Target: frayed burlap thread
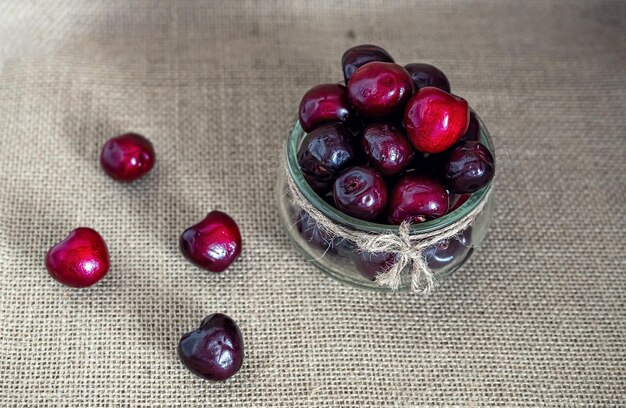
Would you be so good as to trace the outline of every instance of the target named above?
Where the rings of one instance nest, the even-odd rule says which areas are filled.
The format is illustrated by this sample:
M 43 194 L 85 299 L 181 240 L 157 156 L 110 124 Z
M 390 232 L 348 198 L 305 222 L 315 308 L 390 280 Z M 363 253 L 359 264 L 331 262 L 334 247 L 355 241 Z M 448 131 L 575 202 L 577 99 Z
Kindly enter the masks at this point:
M 288 165 L 283 158 L 283 165 L 289 190 L 294 205 L 305 210 L 315 222 L 318 228 L 334 238 L 341 238 L 354 242 L 359 251 L 373 253 L 388 253 L 396 255 L 396 262 L 388 269 L 376 275 L 376 282 L 380 285 L 396 290 L 402 286 L 405 274 L 410 277 L 410 285 L 413 292 L 425 295 L 431 294 L 438 284 L 435 272 L 429 267 L 425 254 L 425 249 L 443 241 L 453 238 L 469 227 L 488 201 L 492 188 L 493 183 L 489 185 L 487 193 L 481 201 L 473 210 L 460 220 L 443 228 L 428 233 L 416 234 L 411 234 L 411 224 L 405 222 L 400 225 L 398 233 L 391 231 L 382 234 L 358 231 L 335 222 L 325 215 L 308 200 L 304 196 L 296 185 L 290 173 Z

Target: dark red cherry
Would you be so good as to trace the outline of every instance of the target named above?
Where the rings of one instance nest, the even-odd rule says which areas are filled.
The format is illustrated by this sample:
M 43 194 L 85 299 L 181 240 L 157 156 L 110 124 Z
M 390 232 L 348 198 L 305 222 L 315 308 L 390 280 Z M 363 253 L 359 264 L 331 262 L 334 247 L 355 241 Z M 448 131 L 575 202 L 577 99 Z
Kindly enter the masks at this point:
M 451 194 L 450 197 L 450 207 L 449 212 L 451 212 L 461 207 L 471 196 L 471 194 Z
M 439 153 L 445 151 L 458 141 L 468 128 L 469 118 L 469 108 L 467 102 L 463 99 L 449 94 L 436 87 L 426 87 L 417 91 L 408 103 L 404 112 L 404 126 L 411 142 L 417 150 L 426 153 Z
M 494 159 L 490 151 L 485 146 L 478 142 L 472 141 L 462 143 L 456 147 L 448 154 L 447 159 L 444 165 L 444 179 L 446 187 L 453 193 L 462 194 L 472 193 L 477 191 L 489 183 L 493 179 L 495 168 L 494 163 Z
M 381 173 L 386 176 L 395 175 L 406 169 L 411 163 L 414 153 L 414 149 L 408 140 L 400 130 L 391 125 L 382 123 L 369 124 L 365 129 L 361 141 L 361 147 L 365 156 L 371 164 Z
M 319 228 L 317 224 L 307 212 L 302 209 L 298 215 L 296 225 L 297 229 L 303 239 L 313 246 L 318 248 L 324 251 L 333 249 L 336 240 L 329 234 Z
M 101 166 L 110 177 L 116 180 L 126 182 L 134 181 L 149 172 L 153 167 L 155 163 L 156 157 L 153 146 L 149 140 L 139 134 L 129 133 L 109 139 L 104 145 L 101 152 L 100 159 Z
M 48 252 L 45 259 L 46 267 L 50 275 L 59 282 L 71 287 L 82 288 L 95 284 L 107 274 L 110 265 L 107 245 L 99 233 L 92 229 L 82 227 L 74 230 L 63 240 L 52 247 Z
M 390 269 L 396 263 L 396 258 L 395 254 L 385 253 L 355 252 L 354 255 L 356 268 L 359 272 L 370 281 L 375 281 L 378 274 L 383 273 Z
M 448 194 L 445 188 L 440 183 L 433 179 L 413 173 L 408 173 L 399 180 L 392 190 L 389 198 L 388 221 L 391 224 L 400 224 L 405 221 L 411 223 L 419 223 L 434 219 L 443 216 L 448 212 L 449 200 Z
M 183 254 L 190 262 L 199 267 L 212 272 L 221 272 L 228 268 L 240 254 L 242 249 L 242 240 L 239 229 L 235 221 L 228 215 L 220 211 L 212 211 L 199 223 L 190 227 L 183 232 L 180 238 L 180 247 Z
M 438 88 L 450 94 L 450 85 L 448 80 L 444 73 L 439 69 L 432 65 L 424 63 L 413 63 L 411 64 L 405 65 L 405 69 L 409 72 L 415 86 L 416 90 L 419 89 L 430 86 Z
M 352 144 L 352 136 L 345 126 L 338 123 L 330 123 L 317 128 L 307 135 L 302 142 L 298 155 L 298 162 L 304 176 L 312 187 L 319 195 L 323 196 L 331 189 L 334 178 L 344 169 L 351 165 L 356 159 L 355 149 Z
M 469 122 L 468 128 L 464 135 L 461 137 L 460 141 L 476 141 L 476 142 L 480 141 L 480 126 L 475 113 L 472 111 L 470 111 Z
M 400 113 L 413 93 L 413 83 L 407 71 L 401 66 L 395 63 L 379 62 L 371 62 L 358 68 L 348 83 L 348 96 L 354 110 L 365 117 L 374 118 L 381 118 Z
M 216 313 L 205 318 L 198 329 L 184 334 L 178 343 L 178 354 L 184 365 L 193 373 L 201 378 L 213 381 L 222 381 L 231 377 L 239 371 L 242 366 L 244 358 L 244 346 L 242 333 L 236 323 L 227 315 Z
M 353 47 L 347 50 L 342 57 L 342 64 L 345 81 L 347 83 L 358 68 L 370 62 L 376 61 L 389 62 L 393 63 L 394 61 L 387 51 L 378 46 L 366 44 Z
M 435 270 L 442 269 L 451 264 L 459 262 L 465 258 L 471 249 L 471 237 L 472 229 L 470 226 L 458 236 L 441 242 L 424 250 L 426 260 L 430 268 Z
M 383 213 L 387 204 L 387 190 L 385 182 L 382 176 L 372 168 L 361 166 L 355 166 L 347 170 L 343 173 L 335 180 L 333 188 L 333 194 L 337 208 L 341 211 L 351 216 L 364 220 L 369 221 L 373 220 Z
M 301 101 L 299 111 L 299 119 L 302 127 L 307 133 L 323 123 L 334 122 L 347 122 L 351 117 L 351 108 L 348 100 L 346 87 L 339 84 L 322 84 L 314 87 L 306 92 Z

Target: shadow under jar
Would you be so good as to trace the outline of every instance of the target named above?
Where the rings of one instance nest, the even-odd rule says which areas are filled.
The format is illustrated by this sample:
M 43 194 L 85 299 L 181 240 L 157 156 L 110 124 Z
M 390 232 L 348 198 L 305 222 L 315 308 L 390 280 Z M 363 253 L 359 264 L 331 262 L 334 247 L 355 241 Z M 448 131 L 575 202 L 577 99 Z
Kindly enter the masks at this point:
M 286 182 L 286 174 L 280 169 L 278 176 L 277 194 L 279 214 L 283 226 L 298 250 L 318 268 L 334 278 L 354 286 L 374 290 L 391 290 L 387 287 L 374 282 L 377 274 L 385 271 L 394 261 L 394 255 L 361 253 L 354 243 L 340 237 L 332 237 L 318 229 L 314 221 L 299 207 L 294 204 L 292 195 Z M 426 249 L 424 253 L 437 281 L 441 282 L 462 266 L 472 255 L 475 249 L 483 242 L 492 221 L 494 205 L 494 193 L 487 194 L 493 181 L 472 195 L 460 207 L 437 219 L 417 224 L 411 225 L 411 235 L 428 233 L 444 228 L 461 220 L 484 201 L 484 206 L 467 229 L 459 233 L 457 237 Z M 364 221 L 347 215 L 336 209 L 314 192 L 305 179 L 298 164 L 297 155 L 301 143 L 306 134 L 297 121 L 287 141 L 286 157 L 287 169 L 300 193 L 316 208 L 331 220 L 353 230 L 375 234 L 399 234 L 399 227 L 395 225 L 388 225 Z M 494 147 L 487 129 L 481 119 L 477 117 L 480 127 L 480 141 L 494 154 Z M 400 290 L 410 290 L 410 277 L 406 273 Z

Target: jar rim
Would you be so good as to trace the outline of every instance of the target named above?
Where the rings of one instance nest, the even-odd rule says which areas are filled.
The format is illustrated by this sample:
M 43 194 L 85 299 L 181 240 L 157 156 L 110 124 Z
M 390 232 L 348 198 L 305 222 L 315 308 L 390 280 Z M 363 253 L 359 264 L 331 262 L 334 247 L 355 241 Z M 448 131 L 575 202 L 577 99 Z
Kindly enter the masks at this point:
M 289 136 L 286 152 L 287 166 L 295 185 L 306 199 L 321 212 L 335 222 L 353 229 L 375 233 L 399 233 L 399 225 L 383 224 L 361 220 L 343 213 L 329 204 L 313 190 L 305 179 L 297 160 L 297 156 L 301 141 L 306 134 L 297 120 Z M 469 199 L 458 208 L 441 217 L 428 221 L 411 225 L 411 234 L 417 234 L 428 233 L 448 226 L 462 219 L 484 200 L 493 182 L 492 179 L 488 184 L 476 192 L 472 193 Z M 480 142 L 487 147 L 495 158 L 494 146 L 487 128 L 481 118 L 473 111 L 479 124 Z

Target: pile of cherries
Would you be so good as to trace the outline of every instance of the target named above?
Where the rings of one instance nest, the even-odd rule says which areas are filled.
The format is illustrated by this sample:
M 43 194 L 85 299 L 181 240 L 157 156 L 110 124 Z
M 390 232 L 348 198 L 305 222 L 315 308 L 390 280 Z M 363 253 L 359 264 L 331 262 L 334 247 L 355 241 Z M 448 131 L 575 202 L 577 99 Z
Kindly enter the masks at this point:
M 178 346 L 178 353 L 183 364 L 192 372 L 202 378 L 217 381 L 226 379 L 237 373 L 243 364 L 244 353 L 242 333 L 236 323 L 229 317 L 223 314 L 218 313 L 205 317 L 199 328 L 182 336 Z M 65 285 L 77 288 L 84 288 L 93 285 L 102 279 L 109 271 L 110 263 L 108 248 L 102 236 L 93 229 L 81 227 L 74 230 L 63 240 L 55 245 L 48 251 L 45 261 L 48 272 L 56 280 Z M 241 253 L 242 241 L 239 229 L 235 221 L 225 213 L 218 211 L 212 211 L 199 223 L 188 228 L 181 234 L 179 244 L 182 253 L 189 261 L 199 267 L 218 274 L 228 268 Z M 156 160 L 155 152 L 151 142 L 143 136 L 131 133 L 111 138 L 102 148 L 100 159 L 101 167 L 113 179 L 124 182 L 129 182 L 139 179 L 152 169 Z
M 306 180 L 315 192 L 345 214 L 363 220 L 386 224 L 419 223 L 439 218 L 461 206 L 471 195 L 489 183 L 494 175 L 494 159 L 488 148 L 480 143 L 480 126 L 466 100 L 451 93 L 449 82 L 443 72 L 430 64 L 416 63 L 403 66 L 396 64 L 387 51 L 375 45 L 360 45 L 347 50 L 342 57 L 343 72 L 346 85 L 331 83 L 317 85 L 306 92 L 300 104 L 299 115 L 300 124 L 306 133 L 298 153 L 298 163 Z

